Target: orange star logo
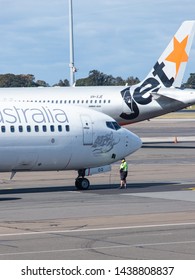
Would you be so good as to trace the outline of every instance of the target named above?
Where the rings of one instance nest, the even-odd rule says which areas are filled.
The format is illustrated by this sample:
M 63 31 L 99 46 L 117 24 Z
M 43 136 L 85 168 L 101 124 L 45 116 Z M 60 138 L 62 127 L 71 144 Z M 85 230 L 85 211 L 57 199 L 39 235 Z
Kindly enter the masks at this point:
M 186 36 L 180 43 L 174 36 L 174 48 L 173 50 L 166 59 L 168 61 L 172 62 L 176 64 L 176 77 L 179 70 L 181 62 L 187 62 L 188 60 L 188 56 L 185 50 L 187 44 L 188 38 L 188 36 Z

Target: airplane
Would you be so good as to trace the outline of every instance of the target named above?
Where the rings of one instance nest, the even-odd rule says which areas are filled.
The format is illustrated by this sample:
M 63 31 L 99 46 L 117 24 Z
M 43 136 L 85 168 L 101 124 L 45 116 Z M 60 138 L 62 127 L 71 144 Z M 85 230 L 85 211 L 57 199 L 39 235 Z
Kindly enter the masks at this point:
M 120 125 L 124 125 L 151 119 L 155 117 L 185 108 L 191 105 L 195 104 L 195 91 L 191 89 L 182 89 L 181 86 L 194 35 L 195 27 L 195 21 L 184 21 L 160 57 L 144 80 L 135 85 L 129 86 L 114 86 L 72 87 L 24 88 L 0 88 L 0 101 L 16 101 L 25 102 L 48 103 L 75 105 L 93 109 L 104 113 L 115 119 Z
M 88 189 L 90 184 L 89 180 L 85 176 L 95 173 L 103 172 L 108 169 L 109 165 L 133 153 L 141 147 L 141 141 L 139 137 L 128 130 L 122 127 L 112 118 L 102 113 L 90 109 L 82 108 L 75 110 L 75 107 L 62 104 L 39 104 L 15 102 L 11 104 L 3 101 L 0 105 L 0 172 L 11 172 L 11 180 L 17 172 L 34 171 L 43 171 L 78 170 L 78 176 L 75 180 L 75 186 L 79 189 Z

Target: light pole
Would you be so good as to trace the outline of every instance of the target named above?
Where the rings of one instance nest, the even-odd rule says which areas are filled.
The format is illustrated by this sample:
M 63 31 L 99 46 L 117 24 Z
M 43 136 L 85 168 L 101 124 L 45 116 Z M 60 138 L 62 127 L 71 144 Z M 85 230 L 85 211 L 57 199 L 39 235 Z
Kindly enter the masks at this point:
M 70 86 L 73 86 L 75 83 L 75 72 L 77 71 L 74 65 L 74 46 L 73 29 L 73 15 L 72 0 L 69 0 L 69 33 L 70 39 L 69 37 L 70 41 L 70 65 L 69 63 L 70 70 Z

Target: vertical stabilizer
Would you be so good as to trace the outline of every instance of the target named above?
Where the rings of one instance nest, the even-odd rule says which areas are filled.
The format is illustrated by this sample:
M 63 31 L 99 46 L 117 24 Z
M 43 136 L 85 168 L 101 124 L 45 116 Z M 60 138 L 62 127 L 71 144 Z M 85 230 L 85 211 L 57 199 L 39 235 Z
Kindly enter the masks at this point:
M 189 57 L 189 53 L 191 48 L 195 30 L 195 21 L 184 21 L 164 51 L 149 73 L 146 78 L 139 83 L 135 85 L 127 87 L 121 91 L 121 95 L 126 105 L 126 111 L 123 111 L 120 116 L 122 119 L 129 120 L 133 120 L 139 117 L 140 113 L 140 108 L 149 104 L 153 101 L 154 95 L 159 97 L 159 95 L 156 95 L 160 89 L 179 87 L 181 86 L 185 70 Z M 171 97 L 172 92 L 168 95 L 166 90 L 166 99 Z M 129 114 L 127 111 L 129 108 Z M 151 115 L 147 113 L 148 116 Z M 162 90 L 161 93 L 162 96 Z
M 195 29 L 195 21 L 184 21 L 160 57 L 146 78 L 142 83 L 147 80 L 153 78 L 159 82 L 159 87 L 169 87 L 173 86 L 176 87 L 180 87 L 182 83 L 183 78 L 187 62 L 188 62 L 189 56 L 190 51 L 194 35 Z

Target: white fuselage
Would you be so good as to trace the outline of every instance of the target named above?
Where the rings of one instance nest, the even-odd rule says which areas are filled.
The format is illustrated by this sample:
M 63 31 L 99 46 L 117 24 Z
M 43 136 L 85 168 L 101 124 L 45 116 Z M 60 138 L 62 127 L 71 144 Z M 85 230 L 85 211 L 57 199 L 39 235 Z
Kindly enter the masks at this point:
M 21 171 L 69 170 L 76 170 L 100 166 L 112 163 L 132 153 L 141 147 L 141 141 L 138 136 L 125 129 L 120 127 L 113 119 L 106 115 L 92 110 L 78 107 L 76 111 L 74 106 L 69 106 L 62 104 L 47 104 L 16 102 L 0 102 L 0 172 L 10 171 L 14 172 Z
M 77 87 L 33 88 L 0 88 L 0 101 L 13 102 L 23 102 L 43 104 L 58 104 L 79 106 L 81 107 L 88 108 L 105 113 L 115 119 L 118 123 L 123 125 L 138 122 L 159 116 L 170 112 L 179 110 L 195 103 L 195 92 L 192 90 L 182 90 L 174 88 L 160 88 L 157 93 L 155 93 L 148 91 L 142 94 L 136 92 L 136 85 L 129 87 Z

